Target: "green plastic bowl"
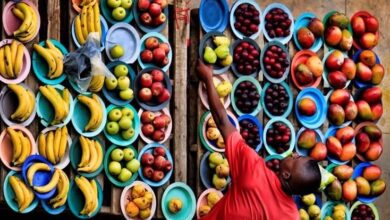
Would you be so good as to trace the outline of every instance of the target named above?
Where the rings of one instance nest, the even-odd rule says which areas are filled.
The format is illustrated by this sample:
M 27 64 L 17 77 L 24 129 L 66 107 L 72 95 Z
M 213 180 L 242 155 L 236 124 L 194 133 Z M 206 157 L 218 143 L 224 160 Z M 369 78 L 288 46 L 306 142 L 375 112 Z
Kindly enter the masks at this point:
M 174 220 L 178 219 L 183 220 L 188 220 L 192 219 L 195 214 L 196 208 L 196 201 L 195 196 L 193 192 L 189 186 L 184 183 L 180 182 L 176 182 L 168 186 L 168 188 L 164 191 L 161 202 L 161 206 L 164 217 L 168 220 Z M 170 212 L 168 208 L 170 200 L 176 198 L 182 201 L 183 207 L 179 212 L 175 213 Z
M 330 17 L 338 11 L 333 10 L 331 11 L 330 11 L 326 14 L 325 15 L 323 18 L 323 23 L 326 31 L 327 26 L 327 22 Z M 349 32 L 350 32 L 352 37 L 353 37 L 353 33 L 351 23 L 350 21 L 347 28 Z M 339 49 L 337 48 L 332 47 L 327 44 L 326 43 L 325 38 L 323 38 L 324 43 L 328 48 L 330 50 Z
M 131 9 L 125 9 L 126 13 L 126 16 L 121 20 L 115 20 L 112 16 L 112 12 L 114 9 L 109 7 L 107 3 L 107 0 L 100 0 L 100 8 L 103 15 L 110 24 L 115 24 L 120 22 L 129 23 L 133 20 L 134 16 L 133 17 L 133 12 L 132 7 L 136 7 L 133 2 L 130 8 Z
M 274 154 L 281 155 L 283 158 L 291 154 L 294 148 L 296 136 L 294 127 L 292 126 L 291 122 L 284 118 L 280 117 L 275 117 L 271 119 L 266 125 L 263 132 L 263 140 L 265 148 L 269 155 L 276 155 Z M 286 151 L 280 154 L 276 152 L 276 151 L 272 146 L 268 145 L 267 140 L 267 134 L 268 130 L 272 128 L 274 123 L 277 123 L 275 122 L 280 122 L 284 124 L 289 128 L 290 128 L 291 134 L 290 138 L 289 147 Z
M 368 206 L 372 209 L 373 214 L 375 215 L 375 219 L 373 220 L 378 220 L 380 219 L 378 211 L 375 205 L 376 204 L 370 203 L 366 204 L 359 201 L 356 201 L 351 207 L 349 213 L 352 218 L 352 214 L 355 208 L 357 208 L 359 205 L 364 204 Z
M 333 211 L 333 207 L 339 204 L 343 204 L 345 206 L 346 210 L 345 215 L 346 213 L 346 218 L 344 218 L 348 220 L 351 219 L 350 212 L 348 208 L 344 203 L 340 202 L 327 201 L 322 207 L 321 210 L 321 220 L 324 220 L 326 216 L 332 216 Z
M 128 148 L 132 149 L 134 152 L 134 159 L 137 159 L 138 157 L 138 153 L 136 149 L 132 146 L 122 147 L 114 145 L 111 145 L 106 152 L 104 156 L 104 170 L 107 177 L 111 183 L 118 187 L 123 187 L 127 186 L 131 184 L 137 179 L 138 175 L 138 171 L 132 174 L 131 178 L 128 181 L 124 182 L 119 181 L 117 178 L 110 173 L 108 168 L 109 166 L 110 161 L 111 163 L 110 156 L 112 151 L 117 148 L 123 149 Z M 122 168 L 125 167 L 126 167 L 126 162 L 122 161 L 121 162 Z
M 262 109 L 261 100 L 259 99 L 256 107 L 253 111 L 248 113 L 244 113 L 240 110 L 236 104 L 236 101 L 235 92 L 237 89 L 238 85 L 242 82 L 246 81 L 250 82 L 254 85 L 256 86 L 256 90 L 260 97 L 262 90 L 260 83 L 253 77 L 249 76 L 241 76 L 235 81 L 232 87 L 232 92 L 230 93 L 231 103 L 234 110 L 237 115 L 240 116 L 246 114 L 251 114 L 249 115 L 256 116 Z

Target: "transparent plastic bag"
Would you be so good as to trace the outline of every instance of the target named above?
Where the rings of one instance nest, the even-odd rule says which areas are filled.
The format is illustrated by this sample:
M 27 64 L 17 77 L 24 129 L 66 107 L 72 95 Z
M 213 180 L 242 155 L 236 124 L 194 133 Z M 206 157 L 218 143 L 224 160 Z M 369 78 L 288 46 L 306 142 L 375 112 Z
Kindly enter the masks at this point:
M 87 38 L 86 43 L 75 51 L 70 53 L 65 56 L 64 63 L 64 71 L 67 75 L 71 82 L 78 87 L 80 91 L 85 92 L 88 90 L 90 83 L 92 79 L 92 76 L 103 75 L 109 78 L 115 77 L 105 65 L 102 60 L 100 49 L 100 38 L 96 32 L 89 34 Z

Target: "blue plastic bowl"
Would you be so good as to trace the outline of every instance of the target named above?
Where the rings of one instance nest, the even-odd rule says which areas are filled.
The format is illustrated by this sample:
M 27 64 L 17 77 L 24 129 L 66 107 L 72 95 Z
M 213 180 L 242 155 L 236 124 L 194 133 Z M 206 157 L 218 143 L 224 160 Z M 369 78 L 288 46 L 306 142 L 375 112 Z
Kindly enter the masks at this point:
M 241 115 L 238 119 L 239 122 L 243 120 L 249 120 L 257 126 L 259 130 L 260 142 L 257 146 L 256 145 L 255 151 L 258 152 L 261 150 L 263 143 L 263 127 L 259 120 L 255 117 L 251 115 L 245 114 L 243 115 Z
M 179 219 L 188 220 L 192 219 L 195 214 L 196 208 L 196 199 L 194 194 L 192 190 L 189 186 L 184 183 L 180 182 L 175 182 L 168 186 L 168 188 L 164 191 L 161 202 L 161 207 L 164 217 L 168 220 L 174 220 Z M 175 213 L 170 212 L 168 208 L 169 201 L 174 198 L 178 199 L 182 202 L 183 206 L 179 212 Z
M 375 86 L 371 83 L 362 82 L 356 77 L 354 80 L 354 82 L 357 88 L 361 88 Z M 359 50 L 355 53 L 354 53 L 352 58 L 355 63 L 358 63 L 359 61 L 359 57 L 361 53 L 363 50 L 361 49 Z M 376 64 L 380 64 L 380 59 L 378 55 L 373 51 L 376 57 Z
M 362 162 L 355 167 L 352 175 L 352 179 L 354 180 L 358 177 L 362 175 L 363 171 L 366 167 L 368 167 L 372 165 L 372 163 L 368 162 Z M 360 202 L 365 203 L 372 203 L 376 201 L 379 196 L 366 196 L 358 195 L 357 198 Z
M 129 100 L 125 100 L 121 99 L 119 95 L 119 91 L 117 89 L 113 90 L 107 90 L 107 89 L 104 85 L 102 91 L 104 96 L 110 103 L 121 106 L 125 105 L 131 102 L 134 99 Z M 123 62 L 119 61 L 115 61 L 108 64 L 107 67 L 112 73 L 114 72 L 114 68 L 119 65 L 125 65 L 128 69 L 128 76 L 130 79 L 130 86 L 133 90 L 134 86 L 134 82 L 136 75 L 136 74 L 132 67 L 129 65 Z
M 100 0 L 100 8 L 101 12 L 110 24 L 115 24 L 120 22 L 129 23 L 133 20 L 134 16 L 133 17 L 133 12 L 132 8 L 137 6 L 133 4 L 132 5 L 130 9 L 125 9 L 126 13 L 126 16 L 121 20 L 117 20 L 113 18 L 112 13 L 112 12 L 114 9 L 109 7 L 107 4 L 108 0 Z
M 200 2 L 199 11 L 199 17 L 201 25 L 203 29 L 206 33 L 213 31 L 224 32 L 228 24 L 229 12 L 229 6 L 226 0 L 203 0 Z
M 346 126 L 330 126 L 325 134 L 325 142 L 329 136 L 335 136 L 336 131 L 341 128 L 345 127 Z M 339 165 L 347 164 L 350 161 L 342 161 L 336 158 L 328 153 L 328 154 L 327 158 L 333 163 Z M 354 144 L 355 140 L 355 139 L 353 139 L 352 141 Z
M 271 155 L 279 155 L 283 157 L 283 158 L 291 154 L 293 150 L 295 143 L 295 139 L 296 137 L 294 128 L 291 123 L 291 122 L 286 119 L 287 118 L 278 117 L 274 117 L 267 123 L 264 129 L 263 136 L 264 144 L 267 152 Z M 267 135 L 267 131 L 272 127 L 275 122 L 279 122 L 283 123 L 288 127 L 290 128 L 291 134 L 289 146 L 289 149 L 286 151 L 280 154 L 278 154 L 274 148 L 268 145 L 267 141 L 266 140 Z
M 268 82 L 264 85 L 260 98 L 261 104 L 263 107 L 265 113 L 269 118 L 280 117 L 287 118 L 290 114 L 292 110 L 293 106 L 293 95 L 290 87 L 286 82 L 282 82 L 278 84 L 281 85 L 285 88 L 285 89 L 289 97 L 288 104 L 288 106 L 286 110 L 281 116 L 277 116 L 270 113 L 267 108 L 265 103 L 265 99 L 266 91 L 271 84 L 272 86 L 272 84 Z
M 152 143 L 145 146 L 142 149 L 139 153 L 138 158 L 139 161 L 141 161 L 142 155 L 145 153 L 152 153 L 155 147 L 164 147 L 166 154 L 166 159 L 170 161 L 172 165 L 172 169 L 169 172 L 165 173 L 165 175 L 163 179 L 158 182 L 153 181 L 148 179 L 145 177 L 144 176 L 142 172 L 142 164 L 138 172 L 138 173 L 143 182 L 144 182 L 150 186 L 153 187 L 159 187 L 165 184 L 170 178 L 173 172 L 174 164 L 173 159 L 170 152 L 166 147 L 161 144 L 157 143 Z
M 345 206 L 346 210 L 345 215 L 346 213 L 346 218 L 344 219 L 351 219 L 351 217 L 348 206 L 341 202 L 328 201 L 324 203 L 321 209 L 321 220 L 324 220 L 326 216 L 332 216 L 333 211 L 333 207 L 339 204 L 343 204 Z
M 283 44 L 287 44 L 291 39 L 294 31 L 294 18 L 291 12 L 284 4 L 276 3 L 271 3 L 273 4 L 269 4 L 265 9 L 262 14 L 261 25 L 261 27 L 263 34 L 267 41 L 278 41 Z M 275 8 L 279 8 L 283 10 L 284 12 L 288 14 L 289 19 L 291 20 L 290 33 L 291 34 L 286 37 L 277 37 L 271 38 L 265 28 L 265 17 L 268 13 L 270 11 Z
M 295 114 L 299 122 L 305 127 L 313 129 L 318 128 L 323 124 L 326 119 L 327 113 L 327 104 L 325 100 L 324 96 L 321 92 L 321 91 L 316 88 L 305 88 L 300 92 L 296 98 L 295 105 Z M 317 108 L 315 114 L 311 116 L 307 116 L 300 113 L 298 107 L 299 102 L 304 98 L 309 98 L 314 101 Z
M 310 12 L 303 12 L 303 13 L 299 15 L 295 22 L 294 29 L 293 39 L 295 44 L 299 50 L 303 50 L 304 49 L 300 44 L 298 40 L 297 32 L 302 28 L 304 27 L 308 27 L 309 24 L 312 18 L 317 18 L 315 17 L 317 16 Z M 317 52 L 322 46 L 324 42 L 322 37 L 316 37 L 314 42 L 312 46 L 309 48 L 308 49 L 314 52 Z
M 312 149 L 306 149 L 298 147 L 298 140 L 303 131 L 307 130 L 307 128 L 303 127 L 298 131 L 296 140 L 295 149 L 298 154 L 302 156 L 308 156 L 311 150 Z M 316 142 L 320 142 L 324 143 L 325 142 L 325 138 L 320 129 L 315 129 L 316 137 Z
M 238 7 L 243 4 L 249 4 L 254 6 L 259 12 L 259 17 L 260 23 L 258 27 L 258 31 L 250 36 L 247 36 L 252 39 L 256 39 L 260 34 L 261 30 L 261 23 L 264 21 L 260 18 L 262 18 L 262 14 L 260 6 L 258 5 L 256 1 L 248 0 L 236 0 L 232 6 L 230 13 L 230 23 L 231 29 L 236 37 L 240 39 L 243 39 L 245 36 L 240 31 L 236 29 L 234 25 L 236 21 L 236 17 L 234 15 L 235 12 Z
M 172 49 L 169 42 L 167 38 L 161 34 L 156 32 L 151 32 L 146 34 L 141 38 L 140 43 L 140 51 L 144 51 L 146 47 L 145 48 L 145 43 L 148 38 L 153 37 L 157 38 L 160 44 L 161 43 L 168 43 L 170 48 L 170 50 L 168 54 L 167 55 L 169 62 L 168 64 L 163 67 L 161 67 L 164 72 L 168 71 L 170 66 L 172 62 L 172 58 L 173 54 Z M 141 56 L 138 57 L 138 62 L 142 70 L 143 69 L 151 67 L 154 67 L 161 68 L 152 63 L 144 63 L 141 58 Z
M 327 80 L 329 72 L 329 71 L 326 66 L 325 64 L 327 59 L 329 56 L 334 50 L 331 50 L 327 52 L 324 56 L 322 60 L 322 62 L 324 66 L 323 74 L 322 75 L 324 82 L 324 87 L 329 87 L 333 88 L 329 83 L 328 78 Z M 351 80 L 347 80 L 346 84 L 344 88 L 347 88 L 351 82 Z M 348 58 L 348 56 L 345 52 L 341 51 L 343 53 L 344 57 L 344 58 Z
M 100 50 L 103 51 L 105 47 L 106 41 L 106 36 L 108 29 L 108 25 L 106 21 L 102 15 L 100 15 L 100 19 L 102 35 L 100 43 L 101 43 L 101 47 Z M 81 47 L 81 44 L 78 42 L 75 31 L 75 20 L 73 20 L 72 25 L 71 32 L 71 36 L 75 45 L 79 48 Z
M 261 68 L 266 79 L 271 82 L 274 83 L 280 83 L 284 81 L 288 76 L 290 72 L 291 61 L 291 57 L 288 50 L 287 49 L 281 42 L 274 40 L 267 43 L 266 43 L 261 52 L 260 58 L 260 62 Z M 287 57 L 286 57 L 289 62 L 289 64 L 286 68 L 283 74 L 280 78 L 275 78 L 270 76 L 267 72 L 265 68 L 264 59 L 264 57 L 269 47 L 274 46 L 274 45 L 277 46 L 283 50 L 287 55 Z
M 208 159 L 210 154 L 210 152 L 208 151 L 204 154 L 203 155 L 200 164 L 200 169 L 199 167 L 201 181 L 203 185 L 207 188 L 215 188 L 215 187 L 212 182 L 213 176 L 215 174 L 215 170 L 210 168 Z M 228 176 L 226 186 L 219 191 L 225 191 L 231 180 L 230 176 Z
M 268 155 L 265 159 L 265 163 L 266 162 L 273 159 L 282 160 L 286 157 L 283 157 L 283 156 L 276 154 L 272 155 Z
M 258 93 L 260 97 L 262 90 L 260 83 L 253 77 L 249 76 L 241 76 L 235 81 L 232 87 L 232 92 L 230 93 L 231 103 L 234 110 L 236 114 L 240 116 L 249 113 L 245 113 L 241 112 L 241 111 L 236 104 L 235 92 L 238 86 L 241 82 L 248 81 L 255 85 L 256 87 L 257 93 Z M 259 113 L 262 109 L 260 98 L 257 106 L 249 115 L 255 116 L 259 114 Z
M 293 197 L 294 201 L 297 206 L 298 209 L 302 209 L 300 208 L 306 209 L 309 207 L 302 202 L 302 197 L 297 195 L 293 195 Z M 321 199 L 322 194 L 321 192 L 319 193 L 314 193 L 316 199 L 315 200 L 315 205 L 319 206 L 321 208 L 323 204 L 322 203 L 322 197 Z
M 248 74 L 240 73 L 237 69 L 236 64 L 233 60 L 232 66 L 231 64 L 231 69 L 237 78 L 238 77 L 245 76 L 250 76 L 255 77 L 259 74 L 261 66 L 260 64 L 257 68 L 257 71 L 251 72 L 253 73 Z M 241 43 L 245 41 L 254 46 L 259 53 L 260 55 L 262 51 L 257 43 L 258 42 L 256 42 L 250 38 L 244 38 L 241 40 L 235 40 L 233 44 L 232 45 L 233 52 L 237 46 Z
M 155 32 L 161 32 L 165 27 L 169 19 L 168 14 L 168 6 L 164 9 L 163 9 L 162 13 L 164 13 L 166 17 L 166 21 L 162 24 L 156 27 L 148 26 L 145 25 L 141 22 L 140 17 L 140 13 L 137 7 L 132 7 L 134 18 L 135 21 L 137 25 L 142 31 L 146 33 Z M 133 5 L 135 6 L 138 4 L 138 0 L 133 0 Z
M 328 107 L 330 106 L 329 99 L 331 95 L 334 91 L 333 89 L 329 91 L 326 96 L 326 99 Z M 350 125 L 352 122 L 353 121 L 348 121 L 344 120 L 346 121 L 342 124 L 338 126 L 341 127 L 342 127 Z M 350 97 L 351 102 L 352 101 L 354 101 L 354 99 L 352 95 Z M 332 123 L 328 120 L 330 125 L 332 125 Z
M 62 213 L 66 208 L 67 206 L 66 202 L 64 205 L 54 209 L 51 204 L 49 204 L 50 199 L 46 200 L 40 200 L 40 203 L 44 210 L 48 213 L 52 215 L 58 215 Z

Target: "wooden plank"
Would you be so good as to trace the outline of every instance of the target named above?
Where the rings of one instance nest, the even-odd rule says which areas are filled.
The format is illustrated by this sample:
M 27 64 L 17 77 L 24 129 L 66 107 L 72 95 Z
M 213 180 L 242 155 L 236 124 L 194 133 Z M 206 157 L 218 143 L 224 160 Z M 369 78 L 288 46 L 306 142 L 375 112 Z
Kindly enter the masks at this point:
M 47 33 L 47 38 L 60 39 L 60 35 L 61 33 L 60 29 L 61 25 L 60 14 L 60 0 L 51 0 L 47 2 L 47 8 L 48 16 L 47 21 L 48 23 L 47 28 L 48 26 Z

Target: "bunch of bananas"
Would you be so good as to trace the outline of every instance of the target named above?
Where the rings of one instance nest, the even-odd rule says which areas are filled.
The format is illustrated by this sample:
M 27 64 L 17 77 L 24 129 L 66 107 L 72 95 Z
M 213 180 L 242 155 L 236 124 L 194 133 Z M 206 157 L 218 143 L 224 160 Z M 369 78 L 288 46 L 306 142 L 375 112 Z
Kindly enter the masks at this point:
M 52 105 L 55 113 L 53 121 L 50 123 L 53 125 L 59 124 L 65 120 L 69 114 L 70 106 L 71 95 L 68 89 L 66 87 L 62 92 L 62 96 L 53 86 L 47 85 L 45 86 L 41 86 L 40 85 L 39 90 L 42 94 Z
M 26 159 L 31 153 L 31 149 L 32 149 L 30 141 L 28 137 L 26 137 L 24 133 L 20 131 L 17 131 L 10 127 L 8 127 L 7 130 L 8 135 L 10 136 L 13 148 L 12 161 L 12 165 L 15 166 L 22 166 L 22 165 Z
M 85 177 L 81 176 L 76 176 L 75 181 L 76 184 L 80 190 L 83 194 L 85 199 L 85 203 L 83 208 L 80 212 L 81 215 L 85 215 L 90 216 L 97 210 L 98 206 L 98 190 L 96 180 L 93 179 L 89 181 Z
M 2 77 L 9 79 L 13 79 L 17 78 L 20 74 L 22 69 L 23 63 L 24 49 L 25 49 L 24 45 L 19 42 L 15 40 L 13 40 L 11 44 L 12 45 L 6 45 L 0 48 L 0 73 Z
M 8 88 L 15 93 L 18 99 L 18 106 L 14 113 L 10 116 L 12 120 L 14 120 L 22 122 L 28 119 L 31 115 L 35 107 L 35 95 L 29 90 L 20 85 L 14 84 L 10 84 L 9 83 Z
M 90 173 L 94 172 L 101 166 L 103 159 L 103 152 L 102 147 L 98 141 L 89 139 L 82 136 L 81 135 L 79 139 L 82 152 L 81 160 L 80 161 L 78 165 L 78 171 Z
M 33 201 L 34 199 L 34 194 L 31 188 L 27 187 L 25 183 L 18 177 L 14 176 L 10 176 L 9 179 L 9 183 L 15 195 L 14 199 L 17 203 L 18 204 L 19 212 L 23 212 L 26 208 L 28 208 Z
M 103 106 L 102 106 L 98 96 L 96 94 L 92 94 L 92 98 L 89 97 L 84 95 L 80 95 L 78 96 L 78 100 L 83 104 L 87 106 L 90 112 L 90 117 L 88 122 L 84 128 L 84 131 L 95 131 L 101 124 L 103 120 L 104 115 L 103 114 Z
M 66 203 L 69 190 L 69 180 L 66 174 L 61 170 L 60 169 L 60 174 L 59 181 L 57 185 L 57 195 L 48 202 L 52 205 L 52 206 L 55 210 L 55 208 L 63 206 Z
M 63 58 L 64 58 L 62 53 L 50 40 L 46 40 L 46 48 L 38 44 L 34 44 L 33 47 L 36 52 L 41 56 L 44 58 L 48 65 L 48 71 L 47 75 L 50 79 L 54 79 L 60 77 L 63 73 L 63 64 L 64 66 Z
M 92 92 L 98 92 L 103 88 L 105 80 L 105 76 L 103 75 L 96 75 L 92 76 L 92 77 L 91 81 L 89 85 L 89 90 Z
M 16 38 L 22 42 L 27 42 L 32 40 L 37 34 L 39 30 L 37 26 L 38 24 L 38 16 L 34 9 L 30 6 L 24 2 L 20 2 L 15 5 L 16 6 L 12 8 L 12 11 L 15 16 L 22 21 L 22 23 L 17 30 L 13 33 Z
M 65 126 L 61 128 L 58 128 L 54 131 L 50 131 L 44 134 L 42 133 L 41 132 L 38 138 L 38 150 L 40 155 L 46 158 L 53 164 L 58 164 L 62 159 L 66 151 L 67 145 L 68 135 L 68 131 L 66 126 Z
M 100 19 L 100 14 L 99 5 L 96 0 L 89 1 L 87 0 L 88 1 L 84 1 L 83 0 L 81 13 L 75 17 L 74 26 L 75 24 L 75 31 L 77 40 L 81 45 L 85 44 L 88 34 L 93 32 L 97 32 L 100 38 L 102 34 Z

